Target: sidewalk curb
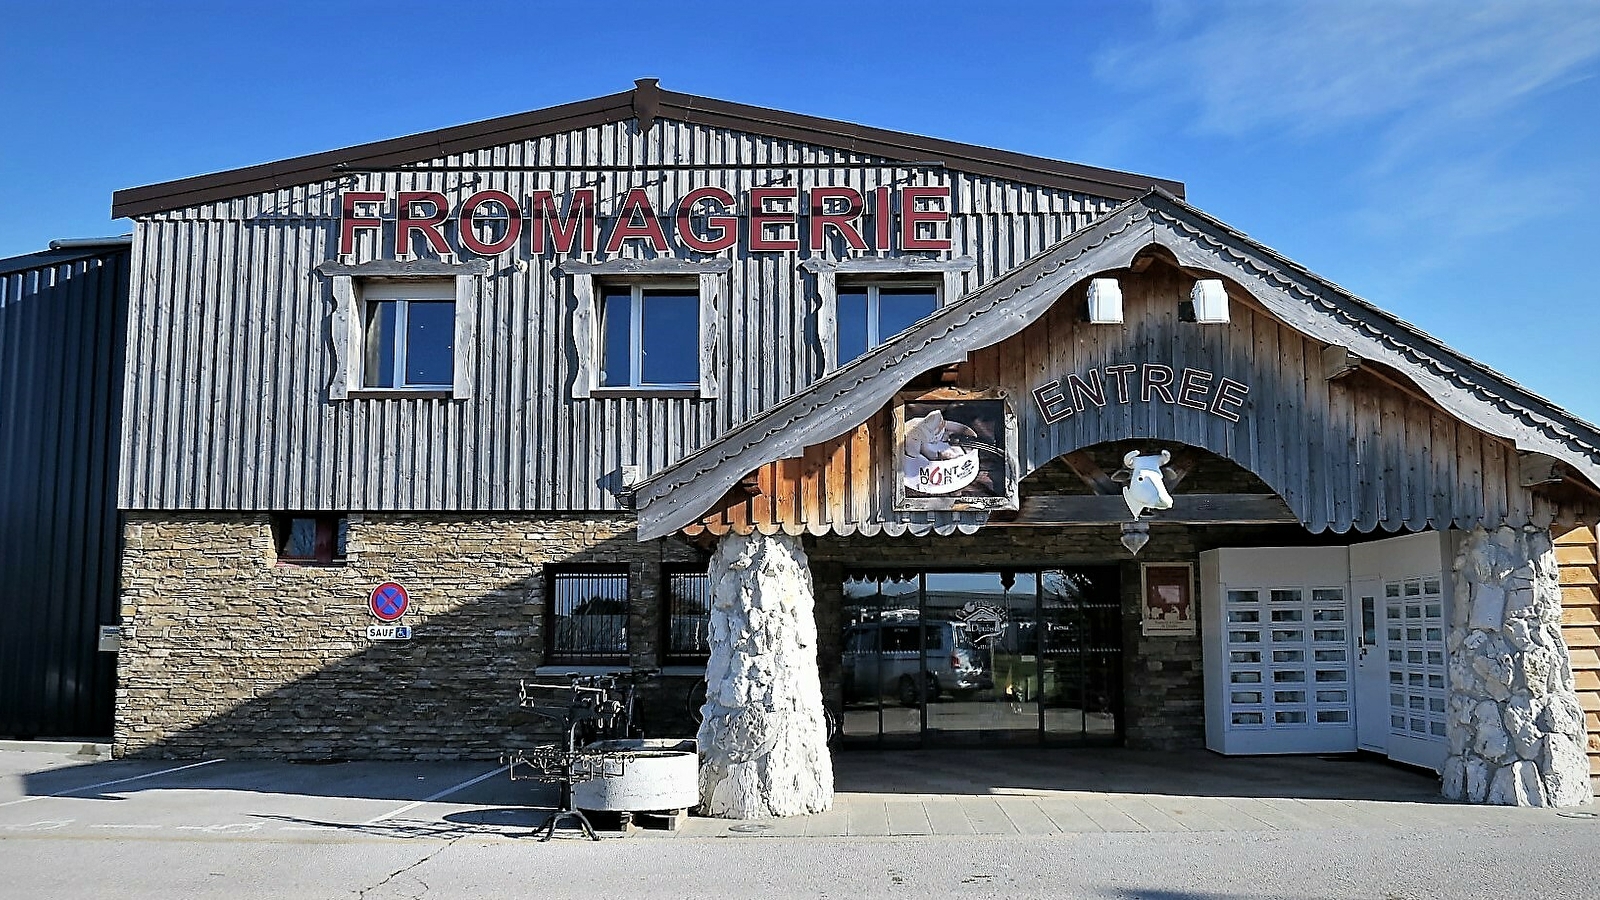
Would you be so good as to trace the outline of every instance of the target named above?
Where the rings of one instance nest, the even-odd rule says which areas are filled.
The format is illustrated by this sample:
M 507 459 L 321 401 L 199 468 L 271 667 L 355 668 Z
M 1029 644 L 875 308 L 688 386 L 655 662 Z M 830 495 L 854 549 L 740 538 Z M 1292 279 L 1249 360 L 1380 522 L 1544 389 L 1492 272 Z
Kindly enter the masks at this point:
M 91 741 L 77 740 L 44 741 L 39 740 L 0 740 L 0 751 L 19 751 L 48 753 L 103 761 L 111 759 L 111 744 Z

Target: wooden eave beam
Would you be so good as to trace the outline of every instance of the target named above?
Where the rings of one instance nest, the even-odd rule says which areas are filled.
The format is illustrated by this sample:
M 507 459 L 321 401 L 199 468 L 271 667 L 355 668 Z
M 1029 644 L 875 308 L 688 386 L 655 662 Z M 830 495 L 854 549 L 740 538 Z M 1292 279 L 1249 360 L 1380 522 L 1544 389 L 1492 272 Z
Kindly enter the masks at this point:
M 1521 486 L 1528 488 L 1560 482 L 1567 477 L 1567 467 L 1558 459 L 1542 453 L 1522 451 L 1518 453 Z
M 1300 520 L 1279 496 L 1272 494 L 1192 494 L 1175 496 L 1173 508 L 1166 510 L 1151 510 L 1140 520 L 1152 524 L 1230 525 L 1298 524 Z M 990 520 L 995 525 L 1065 526 L 1090 525 L 1122 525 L 1130 521 L 1126 505 L 1120 496 L 1080 495 L 1037 495 L 1023 499 L 1017 516 L 1009 521 Z
M 1346 376 L 1354 372 L 1363 365 L 1364 360 L 1347 347 L 1340 345 L 1330 345 L 1322 350 L 1322 362 L 1323 378 L 1329 382 Z
M 1102 496 L 1120 496 L 1121 488 L 1098 464 L 1088 452 L 1080 449 L 1061 456 L 1062 461 L 1094 494 Z
M 1162 467 L 1165 485 L 1170 494 L 1199 464 L 1201 458 L 1199 453 L 1192 449 L 1186 448 L 1178 451 L 1166 465 Z

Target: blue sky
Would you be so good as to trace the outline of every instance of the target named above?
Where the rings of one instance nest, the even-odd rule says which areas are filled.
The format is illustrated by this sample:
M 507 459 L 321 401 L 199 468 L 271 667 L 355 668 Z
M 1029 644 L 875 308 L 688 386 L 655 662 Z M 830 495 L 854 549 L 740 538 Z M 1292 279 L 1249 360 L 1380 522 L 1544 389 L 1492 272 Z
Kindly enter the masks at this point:
M 606 3 L 591 14 L 584 3 L 245 2 L 59 2 L 9 9 L 0 32 L 0 111 L 10 129 L 0 148 L 0 257 L 42 249 L 51 239 L 125 233 L 132 225 L 108 218 L 112 190 L 356 144 L 626 90 L 637 76 L 658 76 L 664 88 L 1183 180 L 1195 205 L 1593 422 L 1600 421 L 1600 287 L 1586 260 L 1600 259 L 1600 0 L 1493 2 L 1241 2 L 873 3 L 815 0 L 800 7 L 760 3 Z

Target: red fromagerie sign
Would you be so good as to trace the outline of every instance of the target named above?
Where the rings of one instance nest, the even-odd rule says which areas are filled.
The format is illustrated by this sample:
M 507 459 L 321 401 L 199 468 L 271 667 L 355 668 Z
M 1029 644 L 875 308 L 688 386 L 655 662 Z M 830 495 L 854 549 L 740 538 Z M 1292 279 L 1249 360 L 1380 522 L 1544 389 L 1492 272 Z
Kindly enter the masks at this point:
M 560 196 L 549 190 L 518 198 L 499 190 L 477 191 L 456 202 L 438 191 L 373 192 L 348 190 L 341 197 L 340 254 L 354 253 L 359 234 L 369 233 L 386 240 L 392 222 L 392 254 L 404 258 L 425 245 L 439 255 L 467 252 L 490 257 L 520 247 L 531 253 L 617 253 L 629 245 L 666 253 L 677 248 L 712 254 L 738 245 L 751 252 L 822 251 L 834 240 L 853 250 L 949 251 L 950 188 L 946 186 L 880 187 L 865 193 L 849 187 L 821 186 L 812 188 L 778 187 L 753 188 L 737 196 L 717 186 L 693 189 L 668 208 L 658 210 L 645 189 L 631 189 L 606 217 L 599 213 L 595 189 L 577 189 Z

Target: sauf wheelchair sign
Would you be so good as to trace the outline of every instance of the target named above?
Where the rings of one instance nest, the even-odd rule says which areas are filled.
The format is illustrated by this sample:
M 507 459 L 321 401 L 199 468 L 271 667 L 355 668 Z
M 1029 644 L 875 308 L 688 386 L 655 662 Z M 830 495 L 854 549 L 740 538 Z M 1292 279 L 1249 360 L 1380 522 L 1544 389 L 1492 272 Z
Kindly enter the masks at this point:
M 392 641 L 409 640 L 412 636 L 410 626 L 393 624 L 409 610 L 409 595 L 403 586 L 393 582 L 385 582 L 374 589 L 369 597 L 369 611 L 384 624 L 370 626 L 366 629 L 369 640 Z

